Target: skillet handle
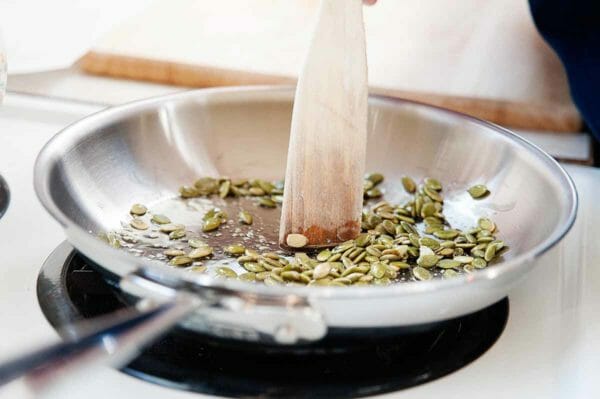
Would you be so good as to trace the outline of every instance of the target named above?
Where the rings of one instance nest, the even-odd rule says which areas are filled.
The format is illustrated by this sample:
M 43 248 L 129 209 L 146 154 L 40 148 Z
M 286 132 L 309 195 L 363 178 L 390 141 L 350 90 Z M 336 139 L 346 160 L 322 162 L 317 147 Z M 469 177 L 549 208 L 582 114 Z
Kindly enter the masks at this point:
M 144 347 L 169 329 L 192 311 L 202 305 L 197 298 L 188 294 L 182 294 L 162 303 L 153 303 L 145 302 L 145 310 L 128 309 L 70 326 L 60 335 L 67 336 L 66 341 L 43 347 L 0 365 L 0 386 L 20 377 L 26 377 L 27 384 L 36 390 L 42 389 L 50 384 L 56 384 L 65 379 L 71 379 L 78 373 L 88 373 L 92 366 L 107 366 L 120 367 L 139 354 Z
M 179 293 L 187 293 L 200 299 L 205 306 L 191 313 L 179 325 L 194 332 L 211 335 L 218 338 L 278 345 L 290 345 L 314 342 L 324 337 L 327 332 L 327 324 L 318 308 L 307 297 L 296 295 L 268 295 L 193 283 L 177 279 L 169 279 L 162 275 L 157 275 L 142 267 L 122 278 L 120 282 L 120 289 L 134 297 L 158 299 Z

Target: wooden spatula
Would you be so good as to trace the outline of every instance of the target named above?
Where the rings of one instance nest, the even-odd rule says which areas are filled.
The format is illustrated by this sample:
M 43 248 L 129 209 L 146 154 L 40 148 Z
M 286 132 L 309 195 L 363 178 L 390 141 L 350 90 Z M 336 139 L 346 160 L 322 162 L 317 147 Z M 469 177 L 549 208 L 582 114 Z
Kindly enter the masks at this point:
M 356 237 L 360 231 L 360 221 L 363 196 L 363 178 L 365 166 L 367 121 L 367 71 L 364 29 L 361 0 L 322 0 L 314 33 L 298 82 L 295 96 L 285 182 L 285 188 L 279 240 L 282 245 L 294 247 L 316 247 L 333 245 Z

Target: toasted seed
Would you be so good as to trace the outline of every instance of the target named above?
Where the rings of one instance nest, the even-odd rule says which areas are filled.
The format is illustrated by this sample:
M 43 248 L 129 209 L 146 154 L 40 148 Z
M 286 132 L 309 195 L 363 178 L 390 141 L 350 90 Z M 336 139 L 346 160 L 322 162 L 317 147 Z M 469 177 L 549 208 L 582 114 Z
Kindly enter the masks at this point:
M 423 237 L 418 240 L 419 246 L 426 246 L 434 250 L 438 249 L 440 247 L 440 243 L 436 240 L 428 237 Z
M 460 267 L 462 263 L 458 261 L 449 259 L 441 259 L 437 264 L 438 267 L 445 269 L 451 269 Z
M 302 278 L 299 276 L 301 276 L 299 272 L 295 271 L 285 271 L 281 273 L 281 277 L 285 280 L 290 281 L 298 281 Z
M 218 229 L 221 224 L 221 222 L 220 218 L 215 217 L 207 219 L 203 224 L 202 229 L 203 232 L 209 232 Z
M 194 272 L 199 273 L 205 272 L 207 270 L 207 266 L 199 264 L 200 265 L 193 266 L 187 270 Z
M 262 265 L 258 263 L 254 262 L 246 262 L 248 263 L 244 263 L 243 266 L 247 271 L 257 273 L 263 272 L 265 271 L 265 267 Z
M 330 272 L 332 268 L 331 263 L 327 262 L 326 262 L 318 264 L 313 271 L 313 279 L 317 280 L 320 279 L 325 278 Z
M 440 191 L 442 190 L 442 186 L 440 182 L 436 179 L 432 178 L 425 178 L 424 182 L 426 186 L 427 187 L 431 189 L 436 191 Z
M 217 275 L 228 278 L 233 278 L 237 277 L 237 273 L 235 271 L 228 267 L 223 266 L 216 269 L 216 271 Z
M 259 200 L 258 204 L 263 207 L 270 208 L 276 208 L 277 205 L 276 204 L 272 199 L 263 197 Z
M 199 179 L 194 183 L 194 187 L 197 191 L 197 195 L 207 196 L 217 192 L 219 188 L 218 181 L 217 179 L 210 177 L 204 177 Z
M 474 267 L 470 264 L 463 266 L 463 270 L 468 273 L 472 273 L 474 271 Z
M 496 253 L 496 246 L 494 245 L 488 245 L 488 246 L 485 251 L 484 256 L 485 261 L 489 262 L 490 261 L 495 257 Z
M 413 194 L 416 190 L 416 184 L 413 179 L 407 176 L 403 176 L 401 180 L 403 186 L 406 192 Z
M 185 252 L 182 250 L 176 249 L 170 248 L 172 249 L 168 249 L 163 252 L 165 256 L 172 257 L 181 256 L 185 255 Z
M 286 238 L 286 244 L 291 247 L 294 248 L 301 248 L 307 245 L 308 243 L 308 238 L 305 236 L 301 234 L 291 233 L 293 234 L 288 234 Z
M 185 256 L 177 256 L 172 259 L 171 260 L 169 263 L 174 266 L 184 266 L 192 263 L 193 261 L 194 260 L 189 257 Z
M 496 227 L 494 223 L 494 222 L 487 218 L 480 218 L 478 222 L 478 226 L 483 230 L 493 233 L 495 231 Z M 478 233 L 481 234 L 482 232 Z
M 261 196 L 265 195 L 265 192 L 259 187 L 253 187 L 249 189 L 249 194 L 253 196 Z
M 188 240 L 188 245 L 193 248 L 198 248 L 207 246 L 207 244 L 203 241 L 198 239 L 192 238 Z
M 376 278 L 380 278 L 384 277 L 386 272 L 387 268 L 385 264 L 381 262 L 375 262 L 371 264 L 370 274 L 371 274 Z
M 475 258 L 472 262 L 471 264 L 476 268 L 479 269 L 485 268 L 487 266 L 487 262 L 482 258 Z
M 187 186 L 182 186 L 179 190 L 180 196 L 183 198 L 191 198 L 196 197 L 200 195 L 199 191 L 196 188 Z
M 455 230 L 451 229 L 447 229 L 449 230 L 438 230 L 433 233 L 433 235 L 441 239 L 447 240 L 456 238 L 459 234 L 459 232 Z
M 366 176 L 366 179 L 370 181 L 375 185 L 379 184 L 380 183 L 384 180 L 384 176 L 380 173 L 373 173 Z
M 393 266 L 398 268 L 399 269 L 409 269 L 410 267 L 410 265 L 408 263 L 404 262 L 392 261 L 394 262 L 390 262 L 390 266 Z
M 256 273 L 251 272 L 247 272 L 239 275 L 239 279 L 242 281 L 251 282 L 253 282 L 257 280 L 256 275 Z
M 256 273 L 256 280 L 261 281 L 263 281 L 270 276 L 271 272 L 269 271 L 266 271 L 262 272 Z
M 422 267 L 432 267 L 436 265 L 440 258 L 439 256 L 435 255 L 421 255 L 417 260 L 417 265 L 421 266 Z
M 326 250 L 323 250 L 317 254 L 316 259 L 320 262 L 324 262 L 328 260 L 331 255 L 331 251 L 328 249 L 324 249 Z
M 389 220 L 384 220 L 382 223 L 382 225 L 385 230 L 386 231 L 391 234 L 395 234 L 395 224 Z
M 173 232 L 169 233 L 169 238 L 173 240 L 178 239 L 185 237 L 186 233 L 187 232 L 183 229 L 178 229 L 180 230 L 171 231 Z
M 455 256 L 453 259 L 453 260 L 461 263 L 462 264 L 467 264 L 471 263 L 474 259 L 473 257 L 467 256 Z
M 146 222 L 141 219 L 135 218 L 130 221 L 130 226 L 138 230 L 147 230 L 149 226 L 148 225 Z
M 162 225 L 159 227 L 159 231 L 165 233 L 170 233 L 174 231 L 179 230 L 185 229 L 185 226 L 180 224 L 164 224 L 166 225 Z
M 171 221 L 167 216 L 159 214 L 154 214 L 151 219 L 152 222 L 162 225 L 171 223 Z
M 223 182 L 222 182 L 219 188 L 219 196 L 222 198 L 224 198 L 228 196 L 230 192 L 231 185 L 231 181 L 227 180 Z
M 146 206 L 145 206 L 141 204 L 135 204 L 131 206 L 130 212 L 131 214 L 137 216 L 142 216 L 146 214 L 147 210 Z
M 480 185 L 475 185 L 469 188 L 468 191 L 472 198 L 477 199 L 482 198 L 488 195 L 489 194 L 489 190 L 488 189 L 485 185 L 479 184 Z
M 454 270 L 450 269 L 448 269 L 443 272 L 443 278 L 446 279 L 453 278 L 459 276 L 460 274 Z
M 429 202 L 431 203 L 427 203 L 422 206 L 420 214 L 422 218 L 430 217 L 434 215 L 437 211 L 435 206 L 434 203 Z
M 249 212 L 245 211 L 240 211 L 238 215 L 238 216 L 240 223 L 246 224 L 247 225 L 251 225 L 253 222 L 253 217 Z
M 234 245 L 229 245 L 224 248 L 224 252 L 230 255 L 234 256 L 238 256 L 244 254 L 245 250 L 245 246 L 238 244 L 232 244 Z
M 443 199 L 439 193 L 435 190 L 427 186 L 426 185 L 423 189 L 423 192 L 430 198 L 435 201 L 439 202 L 443 202 Z
M 378 198 L 382 196 L 383 195 L 382 191 L 378 188 L 374 188 L 369 190 L 365 193 L 367 197 L 368 198 Z
M 426 269 L 420 266 L 417 266 L 412 269 L 412 273 L 413 275 L 416 279 L 421 281 L 428 280 L 432 279 L 432 274 Z
M 193 259 L 197 259 L 206 257 L 210 256 L 213 252 L 212 248 L 208 246 L 206 246 L 202 247 L 196 248 L 189 252 L 188 257 L 189 257 Z

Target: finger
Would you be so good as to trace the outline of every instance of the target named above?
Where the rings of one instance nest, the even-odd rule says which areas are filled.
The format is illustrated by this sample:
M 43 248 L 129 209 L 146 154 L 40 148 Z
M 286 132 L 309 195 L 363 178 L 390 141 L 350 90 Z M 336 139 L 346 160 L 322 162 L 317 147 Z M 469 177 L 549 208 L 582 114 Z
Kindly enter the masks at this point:
M 369 5 L 373 5 L 378 1 L 376 0 L 363 0 L 364 4 Z

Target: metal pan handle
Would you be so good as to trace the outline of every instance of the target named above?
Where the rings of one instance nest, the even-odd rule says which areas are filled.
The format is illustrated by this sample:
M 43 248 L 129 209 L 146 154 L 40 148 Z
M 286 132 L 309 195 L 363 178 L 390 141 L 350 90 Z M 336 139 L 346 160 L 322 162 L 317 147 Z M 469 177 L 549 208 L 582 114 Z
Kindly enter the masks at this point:
M 139 354 L 144 347 L 169 329 L 192 311 L 202 305 L 193 295 L 183 294 L 173 298 L 167 302 L 150 304 L 146 301 L 144 310 L 128 309 L 105 316 L 72 325 L 60 335 L 67 336 L 65 341 L 41 348 L 0 365 L 0 386 L 20 377 L 27 377 L 28 383 L 34 387 L 43 386 L 50 382 L 55 383 L 59 379 L 93 364 L 98 365 L 122 366 Z
M 128 275 L 121 280 L 120 287 L 123 291 L 137 298 L 158 298 L 179 293 L 187 293 L 197 297 L 206 305 L 189 314 L 180 325 L 189 330 L 222 338 L 271 344 L 288 345 L 315 341 L 324 337 L 327 331 L 327 325 L 321 314 L 310 302 L 308 298 L 296 295 L 280 295 L 274 296 L 260 295 L 247 292 L 208 286 L 200 286 L 177 279 L 168 279 L 161 275 L 157 275 L 141 267 L 134 273 Z

